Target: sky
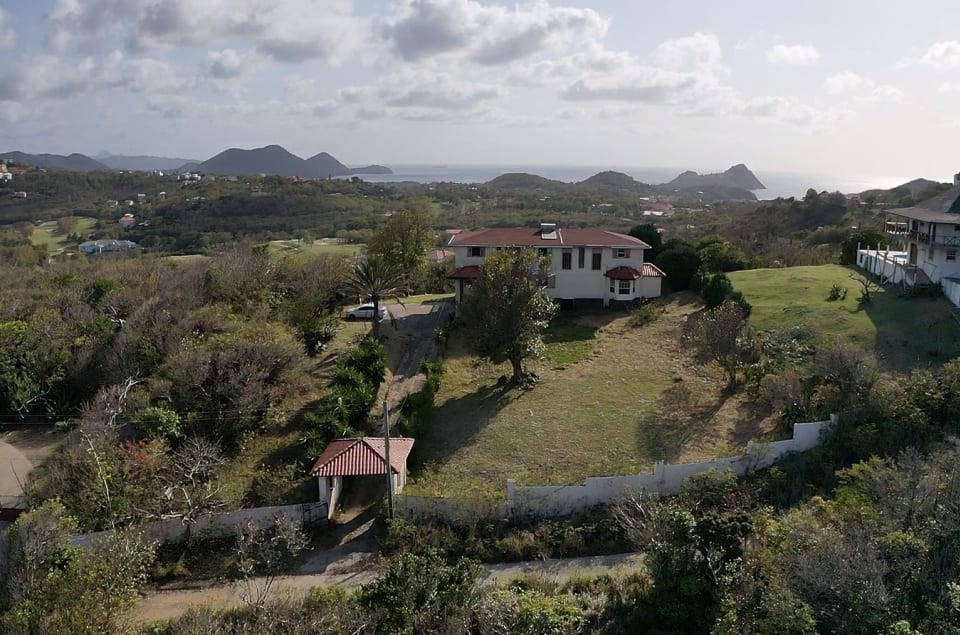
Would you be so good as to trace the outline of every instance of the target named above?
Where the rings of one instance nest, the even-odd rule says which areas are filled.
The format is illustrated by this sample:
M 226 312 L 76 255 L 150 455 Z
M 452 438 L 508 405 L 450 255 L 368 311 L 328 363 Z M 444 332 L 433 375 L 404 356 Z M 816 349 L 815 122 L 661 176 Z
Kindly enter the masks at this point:
M 604 165 L 717 168 L 743 162 L 755 170 L 857 176 L 922 176 L 947 180 L 960 169 L 960 35 L 960 2 L 871 0 L 700 0 L 547 0 L 508 2 L 497 0 L 0 0 L 0 151 L 141 154 L 203 160 L 229 147 L 253 148 L 276 143 L 305 158 L 325 150 L 348 164 L 415 164 Z

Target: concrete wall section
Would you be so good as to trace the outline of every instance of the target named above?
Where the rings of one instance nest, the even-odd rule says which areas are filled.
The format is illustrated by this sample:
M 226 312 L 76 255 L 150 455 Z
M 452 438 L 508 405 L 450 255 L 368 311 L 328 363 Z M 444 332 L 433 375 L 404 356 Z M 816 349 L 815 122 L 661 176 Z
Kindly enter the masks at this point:
M 280 514 L 305 526 L 327 521 L 327 503 L 321 502 L 292 505 L 242 509 L 227 513 L 202 515 L 194 522 L 191 531 L 194 536 L 201 532 L 210 531 L 228 533 L 235 532 L 237 526 L 252 520 L 260 526 L 265 527 L 272 525 Z M 187 531 L 187 525 L 180 518 L 171 518 L 153 522 L 145 523 L 136 527 L 147 539 L 163 543 L 179 541 Z M 83 547 L 100 538 L 105 536 L 110 532 L 94 532 L 72 536 L 70 541 L 76 546 Z
M 740 476 L 752 470 L 768 467 L 788 454 L 806 451 L 818 445 L 822 433 L 837 421 L 834 415 L 830 420 L 794 424 L 792 439 L 763 443 L 749 443 L 745 454 L 737 456 L 684 464 L 655 463 L 653 472 L 626 476 L 600 477 L 588 477 L 582 485 L 544 486 L 518 487 L 513 479 L 507 481 L 507 498 L 505 504 L 444 498 L 400 497 L 394 507 L 397 514 L 412 521 L 425 520 L 442 520 L 456 524 L 463 524 L 485 517 L 507 518 L 512 519 L 562 517 L 595 507 L 610 504 L 633 492 L 643 491 L 667 495 L 679 493 L 686 479 L 710 471 L 731 471 Z

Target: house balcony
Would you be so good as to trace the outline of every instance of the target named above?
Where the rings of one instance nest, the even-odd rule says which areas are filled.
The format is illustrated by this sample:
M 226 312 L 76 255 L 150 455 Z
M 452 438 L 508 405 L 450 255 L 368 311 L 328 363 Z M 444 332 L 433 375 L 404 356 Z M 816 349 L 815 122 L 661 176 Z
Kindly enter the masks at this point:
M 931 233 L 913 230 L 899 234 L 910 241 L 934 246 L 951 247 L 960 247 L 960 236 L 931 236 Z

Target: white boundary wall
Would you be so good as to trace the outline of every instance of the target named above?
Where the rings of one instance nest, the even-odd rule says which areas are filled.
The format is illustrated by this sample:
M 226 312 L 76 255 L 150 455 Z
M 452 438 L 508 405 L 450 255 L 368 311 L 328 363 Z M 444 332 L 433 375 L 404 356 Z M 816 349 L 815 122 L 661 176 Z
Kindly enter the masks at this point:
M 265 527 L 272 525 L 277 516 L 282 515 L 303 525 L 309 525 L 327 521 L 327 505 L 323 502 L 243 509 L 221 514 L 206 514 L 198 518 L 193 524 L 191 531 L 194 536 L 206 531 L 218 531 L 224 533 L 233 533 L 237 526 L 252 520 L 260 526 Z M 145 523 L 131 527 L 143 534 L 146 539 L 162 543 L 179 541 L 186 532 L 188 526 L 177 517 L 163 520 Z M 96 540 L 109 534 L 109 530 L 71 536 L 71 542 L 76 546 L 86 546 Z
M 403 496 L 398 498 L 395 510 L 397 514 L 411 521 L 437 519 L 459 524 L 482 518 L 496 517 L 513 519 L 560 517 L 580 512 L 596 506 L 611 504 L 626 495 L 640 490 L 667 495 L 678 493 L 687 478 L 713 470 L 720 472 L 730 470 L 741 476 L 749 471 L 768 467 L 786 455 L 809 450 L 819 444 L 822 432 L 835 423 L 838 417 L 832 414 L 829 420 L 794 424 L 792 439 L 762 443 L 748 443 L 746 453 L 738 456 L 685 464 L 666 464 L 661 461 L 655 463 L 653 472 L 626 476 L 588 477 L 583 485 L 540 486 L 518 487 L 513 480 L 507 480 L 507 499 L 505 504 L 458 499 Z

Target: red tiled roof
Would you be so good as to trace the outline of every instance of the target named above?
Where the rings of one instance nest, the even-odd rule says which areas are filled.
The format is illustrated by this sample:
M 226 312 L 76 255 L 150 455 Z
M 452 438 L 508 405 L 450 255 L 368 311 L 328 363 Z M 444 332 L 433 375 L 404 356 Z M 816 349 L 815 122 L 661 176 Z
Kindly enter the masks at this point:
M 624 266 L 618 266 L 607 271 L 604 275 L 612 279 L 619 280 L 635 280 L 641 277 L 641 273 L 632 267 Z
M 666 274 L 654 264 L 648 262 L 644 262 L 642 268 L 642 277 L 666 277 Z
M 464 233 L 453 236 L 449 242 L 450 246 L 464 245 L 469 246 L 532 246 L 536 247 L 553 246 L 578 246 L 638 248 L 649 249 L 649 245 L 643 241 L 627 235 L 600 229 L 567 229 L 557 228 L 557 239 L 543 239 L 539 228 L 496 228 Z
M 384 473 L 386 464 L 384 439 L 379 437 L 362 437 L 351 439 L 339 439 L 331 442 L 311 470 L 311 476 L 350 476 L 373 475 Z M 403 470 L 414 442 L 412 438 L 397 437 L 391 439 L 391 455 L 390 460 L 392 471 L 398 473 Z
M 480 269 L 479 265 L 467 265 L 458 268 L 454 271 L 447 275 L 447 279 L 474 279 L 478 277 Z

